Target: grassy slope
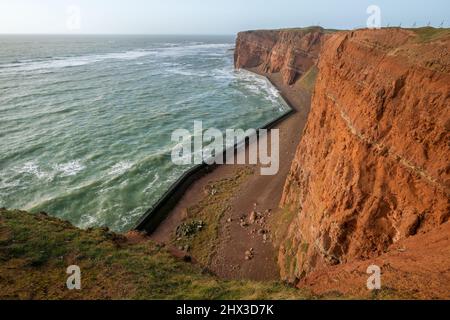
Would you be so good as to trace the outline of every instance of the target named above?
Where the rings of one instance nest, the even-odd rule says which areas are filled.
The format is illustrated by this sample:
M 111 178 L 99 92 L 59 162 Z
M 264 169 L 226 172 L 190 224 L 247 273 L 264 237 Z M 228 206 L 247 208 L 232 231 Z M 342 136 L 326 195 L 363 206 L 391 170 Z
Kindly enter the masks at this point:
M 419 36 L 419 41 L 422 42 L 428 42 L 438 40 L 450 36 L 450 29 L 448 28 L 439 28 L 427 27 L 424 27 L 420 28 L 415 28 L 407 29 L 413 31 Z
M 34 215 L 25 212 L 0 209 L 0 299 L 7 299 L 228 299 L 293 299 L 314 298 L 307 293 L 276 283 L 262 283 L 242 281 L 222 281 L 205 272 L 201 268 L 174 258 L 162 247 L 150 241 L 138 244 L 130 244 L 121 236 L 103 229 L 80 230 L 63 221 L 42 214 Z M 73 264 L 80 266 L 82 279 L 82 291 L 69 291 L 66 287 L 66 268 Z

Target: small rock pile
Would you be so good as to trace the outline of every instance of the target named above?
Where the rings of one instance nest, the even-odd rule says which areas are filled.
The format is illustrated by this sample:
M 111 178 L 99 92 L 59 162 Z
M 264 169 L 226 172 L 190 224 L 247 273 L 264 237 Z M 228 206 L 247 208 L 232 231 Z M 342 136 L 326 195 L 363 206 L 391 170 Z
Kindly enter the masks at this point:
M 267 226 L 267 221 L 271 214 L 271 209 L 268 209 L 263 212 L 257 210 L 257 205 L 255 202 L 254 209 L 247 215 L 242 215 L 239 219 L 238 223 L 243 229 L 248 229 L 250 234 L 254 237 L 254 235 L 260 236 L 264 244 L 270 240 L 270 234 L 269 230 Z M 244 256 L 247 261 L 254 259 L 255 252 L 253 248 L 251 248 L 245 252 Z M 231 218 L 226 221 L 229 223 L 233 221 Z
M 203 188 L 203 192 L 205 196 L 215 196 L 218 192 L 216 188 L 212 185 L 208 185 Z
M 245 253 L 245 260 L 252 260 L 254 256 L 254 249 L 252 248 L 251 247 L 249 251 L 248 249 Z
M 250 233 L 260 235 L 264 243 L 270 240 L 270 236 L 269 231 L 267 227 L 267 219 L 271 214 L 271 209 L 268 209 L 263 212 L 257 210 L 257 204 L 254 204 L 254 210 L 247 215 L 242 215 L 239 220 L 239 223 L 242 228 L 246 228 L 251 227 Z
M 178 238 L 178 240 L 182 240 L 179 238 L 187 237 L 191 236 L 202 230 L 205 226 L 206 225 L 204 221 L 200 220 L 198 221 L 193 221 L 185 223 L 183 223 L 177 227 L 176 232 L 176 234 Z

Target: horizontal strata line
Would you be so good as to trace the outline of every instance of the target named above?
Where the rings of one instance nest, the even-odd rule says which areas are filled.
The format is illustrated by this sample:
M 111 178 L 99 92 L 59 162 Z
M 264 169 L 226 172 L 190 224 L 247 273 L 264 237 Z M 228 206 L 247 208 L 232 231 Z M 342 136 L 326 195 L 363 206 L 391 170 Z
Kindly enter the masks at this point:
M 250 43 L 251 44 L 255 47 L 262 49 L 271 55 L 280 56 L 284 56 L 286 55 L 279 52 L 278 52 L 271 47 L 264 46 L 255 41 L 251 41 L 243 40 L 246 44 Z M 300 49 L 292 49 L 292 51 L 296 54 L 302 54 L 308 58 L 311 59 L 317 59 L 317 56 L 314 55 L 304 50 Z M 304 73 L 304 71 L 297 68 L 291 63 L 287 64 L 289 65 L 284 65 L 283 67 L 289 70 L 292 70 L 300 74 Z M 259 67 L 265 63 L 263 62 L 257 67 Z M 275 46 L 278 42 L 273 45 Z
M 279 55 L 284 55 L 283 53 L 277 52 L 278 51 L 273 48 L 278 45 L 279 45 L 283 42 L 278 40 L 277 40 L 272 47 L 262 45 L 256 41 L 242 40 L 241 39 L 242 43 L 248 44 L 252 44 L 253 46 L 266 51 L 270 51 L 272 54 Z M 286 45 L 291 48 L 288 50 L 297 54 L 301 54 L 306 56 L 310 58 L 314 58 L 317 57 L 306 50 L 298 48 L 292 47 L 292 43 L 291 45 L 290 43 Z
M 350 132 L 360 140 L 365 143 L 371 146 L 375 149 L 381 152 L 385 152 L 389 156 L 400 163 L 404 168 L 425 179 L 428 183 L 441 189 L 448 195 L 450 195 L 450 191 L 448 187 L 430 174 L 422 168 L 416 165 L 405 157 L 400 155 L 392 150 L 393 149 L 380 142 L 376 141 L 365 135 L 359 130 L 355 126 L 352 122 L 350 118 L 345 112 L 334 96 L 330 93 L 326 93 L 326 97 L 332 101 L 338 108 L 340 116 L 344 121 L 346 125 Z
M 365 40 L 353 39 L 349 39 L 349 41 L 355 43 L 364 47 L 382 52 L 386 54 L 387 55 L 393 51 L 397 48 L 393 48 L 387 49 L 379 45 L 373 44 Z M 426 67 L 425 66 L 413 63 L 406 55 L 399 54 L 398 56 L 404 57 L 410 63 L 415 67 L 431 72 L 435 72 L 444 75 L 448 75 L 448 73 L 438 70 Z M 450 66 L 450 65 L 446 64 L 442 64 L 447 70 Z

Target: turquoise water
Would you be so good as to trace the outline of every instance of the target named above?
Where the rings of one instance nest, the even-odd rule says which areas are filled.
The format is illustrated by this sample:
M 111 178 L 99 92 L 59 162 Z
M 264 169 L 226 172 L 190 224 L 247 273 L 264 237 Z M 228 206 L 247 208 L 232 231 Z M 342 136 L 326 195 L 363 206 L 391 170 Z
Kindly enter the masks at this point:
M 177 166 L 171 163 L 170 152 L 175 143 L 171 141 L 171 134 L 175 129 L 182 128 L 192 131 L 194 120 L 202 120 L 204 127 L 255 129 L 286 111 L 277 91 L 266 81 L 247 72 L 233 70 L 234 37 L 82 36 L 0 36 L 0 207 L 24 209 L 34 212 L 44 211 L 70 221 L 79 227 L 106 226 L 118 231 L 128 230 L 189 166 Z

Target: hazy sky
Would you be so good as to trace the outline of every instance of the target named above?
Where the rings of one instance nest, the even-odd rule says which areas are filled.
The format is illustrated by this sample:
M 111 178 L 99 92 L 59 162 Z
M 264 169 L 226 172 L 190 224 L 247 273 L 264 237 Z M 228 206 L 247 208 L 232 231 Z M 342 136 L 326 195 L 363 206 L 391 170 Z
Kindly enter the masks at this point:
M 382 25 L 396 25 L 411 26 L 415 21 L 419 25 L 427 25 L 429 21 L 433 26 L 439 26 L 444 19 L 444 26 L 450 27 L 450 0 L 444 0 L 236 0 L 0 0 L 0 33 L 58 33 L 131 34 L 233 34 L 242 30 L 268 28 L 296 27 L 320 24 L 329 28 L 346 28 L 365 27 L 368 16 L 366 10 L 369 5 L 378 5 L 381 10 Z

